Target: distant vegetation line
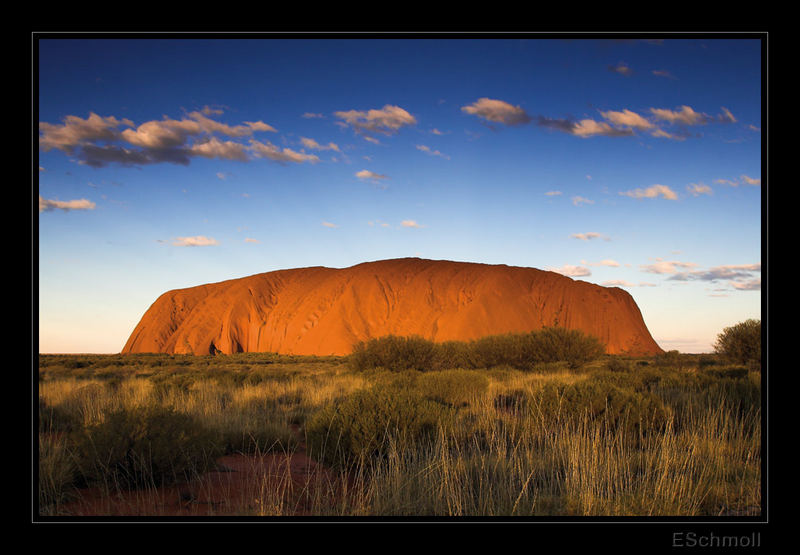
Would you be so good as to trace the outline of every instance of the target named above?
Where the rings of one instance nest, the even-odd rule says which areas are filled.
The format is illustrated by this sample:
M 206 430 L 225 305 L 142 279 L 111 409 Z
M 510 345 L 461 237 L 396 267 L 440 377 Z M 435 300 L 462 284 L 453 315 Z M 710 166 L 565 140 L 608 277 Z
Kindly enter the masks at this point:
M 600 340 L 581 331 L 557 327 L 547 327 L 527 333 L 513 333 L 493 335 L 470 341 L 448 341 L 439 343 L 416 336 L 397 336 L 391 335 L 357 343 L 350 357 L 350 363 L 354 369 L 384 368 L 395 371 L 402 371 L 411 369 L 423 371 L 453 368 L 476 369 L 504 365 L 520 370 L 531 370 L 541 363 L 566 362 L 570 369 L 575 369 L 600 356 L 606 351 Z

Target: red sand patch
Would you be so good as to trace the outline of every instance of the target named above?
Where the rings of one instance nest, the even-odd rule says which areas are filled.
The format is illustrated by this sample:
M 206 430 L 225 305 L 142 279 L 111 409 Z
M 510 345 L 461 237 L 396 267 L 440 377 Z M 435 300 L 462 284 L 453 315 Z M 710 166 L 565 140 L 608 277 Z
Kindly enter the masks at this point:
M 217 460 L 217 468 L 188 483 L 141 490 L 118 490 L 106 495 L 99 486 L 77 490 L 78 499 L 61 506 L 61 514 L 71 516 L 166 516 L 170 517 L 223 516 L 310 516 L 313 507 L 329 506 L 341 490 L 339 477 L 306 455 L 305 447 L 302 443 L 294 452 L 258 454 L 237 454 L 224 456 Z

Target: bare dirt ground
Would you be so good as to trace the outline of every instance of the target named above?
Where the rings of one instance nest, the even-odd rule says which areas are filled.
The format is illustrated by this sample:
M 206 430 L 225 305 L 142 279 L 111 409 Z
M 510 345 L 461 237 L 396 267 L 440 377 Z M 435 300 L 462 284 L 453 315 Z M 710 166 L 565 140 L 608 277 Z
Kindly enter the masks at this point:
M 337 496 L 341 488 L 332 472 L 308 457 L 299 431 L 295 426 L 294 431 L 300 441 L 298 447 L 291 452 L 255 454 L 234 454 L 224 456 L 217 460 L 216 468 L 187 483 L 142 490 L 120 490 L 107 493 L 97 486 L 78 490 L 77 499 L 61 506 L 62 515 L 82 517 L 101 516 L 229 517 L 236 516 L 311 516 L 311 508 L 323 500 L 327 505 Z

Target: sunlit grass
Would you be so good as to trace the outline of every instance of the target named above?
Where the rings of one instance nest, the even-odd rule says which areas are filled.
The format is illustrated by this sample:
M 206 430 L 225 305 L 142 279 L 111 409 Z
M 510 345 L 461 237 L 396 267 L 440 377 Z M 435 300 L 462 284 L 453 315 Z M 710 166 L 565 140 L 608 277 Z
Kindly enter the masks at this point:
M 80 474 L 86 463 L 76 449 L 75 435 L 104 423 L 110 414 L 157 406 L 187 415 L 207 432 L 220 453 L 245 453 L 254 464 L 243 499 L 213 500 L 199 489 L 195 503 L 207 503 L 211 514 L 278 516 L 301 514 L 325 516 L 647 516 L 758 515 L 761 507 L 761 428 L 760 373 L 716 367 L 717 373 L 705 372 L 683 361 L 681 369 L 657 364 L 609 364 L 603 359 L 575 371 L 555 362 L 532 372 L 503 367 L 480 370 L 448 370 L 433 372 L 352 371 L 341 359 L 273 359 L 268 356 L 176 357 L 150 355 L 123 359 L 86 356 L 78 368 L 47 357 L 39 372 L 39 500 L 41 515 L 61 515 L 76 492 L 86 485 L 98 486 L 109 496 L 104 510 L 112 511 L 112 499 L 127 488 L 121 483 Z M 433 427 L 411 428 L 403 418 L 376 430 L 377 456 L 353 454 L 347 457 L 331 456 L 329 449 L 342 448 L 338 437 L 316 442 L 312 434 L 330 424 L 325 418 L 351 403 L 344 429 L 375 423 L 373 408 L 362 414 L 353 399 L 369 398 L 373 390 L 381 398 L 403 397 L 407 415 L 423 409 L 442 415 Z M 652 399 L 665 415 L 660 424 L 627 425 L 625 414 L 597 410 L 597 404 L 564 408 L 556 421 L 540 404 L 546 392 L 567 391 L 577 386 L 587 401 L 616 390 L 634 399 Z M 295 480 L 284 469 L 299 452 L 329 465 Z M 156 511 L 144 499 L 168 495 L 155 481 L 141 488 L 141 504 L 130 511 Z M 267 456 L 284 470 L 267 472 L 255 462 Z M 199 464 L 188 472 L 200 482 L 204 470 Z

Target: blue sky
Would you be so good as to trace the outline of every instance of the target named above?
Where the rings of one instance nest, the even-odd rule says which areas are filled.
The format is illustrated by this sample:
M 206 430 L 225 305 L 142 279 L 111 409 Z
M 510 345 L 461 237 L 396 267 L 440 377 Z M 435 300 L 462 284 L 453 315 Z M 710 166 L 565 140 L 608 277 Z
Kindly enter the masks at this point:
M 391 38 L 164 38 L 154 34 L 141 39 L 53 38 L 38 40 L 38 176 L 39 352 L 119 352 L 146 309 L 164 291 L 281 269 L 312 266 L 346 267 L 366 261 L 410 256 L 541 268 L 597 284 L 623 287 L 634 297 L 655 340 L 665 349 L 707 353 L 722 328 L 761 314 L 762 90 L 761 41 L 747 38 L 570 38 Z

